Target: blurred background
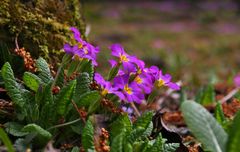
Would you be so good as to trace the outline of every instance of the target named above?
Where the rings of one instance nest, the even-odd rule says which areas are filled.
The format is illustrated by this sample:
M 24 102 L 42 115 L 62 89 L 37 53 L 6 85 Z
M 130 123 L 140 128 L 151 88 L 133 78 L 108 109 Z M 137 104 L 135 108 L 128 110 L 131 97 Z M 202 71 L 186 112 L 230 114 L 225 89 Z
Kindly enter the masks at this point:
M 107 48 L 114 43 L 121 43 L 129 54 L 133 54 L 146 61 L 147 65 L 156 65 L 160 67 L 165 71 L 173 75 L 175 81 L 181 79 L 185 85 L 190 85 L 197 88 L 200 84 L 204 85 L 212 81 L 229 79 L 240 70 L 240 12 L 239 2 L 227 0 L 217 1 L 177 0 L 159 1 L 93 1 L 85 0 L 83 3 L 84 14 L 90 41 L 101 47 L 101 52 L 98 61 L 101 72 L 108 70 L 107 60 L 110 58 L 110 50 Z
M 114 43 L 119 43 L 123 45 L 128 53 L 137 56 L 145 61 L 149 65 L 156 65 L 172 75 L 175 81 L 182 80 L 186 86 L 196 87 L 207 84 L 211 81 L 222 80 L 231 80 L 232 76 L 239 72 L 240 66 L 240 1 L 226 0 L 158 0 L 153 1 L 133 0 L 100 0 L 57 0 L 0 0 L 0 67 L 7 61 L 14 65 L 20 66 L 13 66 L 15 73 L 23 74 L 19 61 L 23 64 L 22 58 L 15 55 L 14 50 L 16 47 L 15 41 L 17 37 L 19 47 L 24 47 L 35 58 L 42 56 L 52 65 L 56 67 L 64 53 L 60 51 L 65 43 L 70 41 L 71 32 L 69 30 L 70 25 L 79 28 L 85 39 L 85 32 L 88 40 L 101 48 L 101 52 L 98 59 L 99 64 L 98 71 L 102 73 L 107 73 L 109 69 L 108 59 L 110 59 L 110 50 L 107 48 Z

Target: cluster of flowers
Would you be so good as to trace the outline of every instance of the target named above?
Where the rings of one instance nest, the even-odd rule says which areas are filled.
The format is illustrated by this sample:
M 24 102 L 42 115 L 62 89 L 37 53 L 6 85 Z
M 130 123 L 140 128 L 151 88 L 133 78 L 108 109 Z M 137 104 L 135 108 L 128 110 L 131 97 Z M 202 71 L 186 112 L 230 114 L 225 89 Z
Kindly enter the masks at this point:
M 81 38 L 81 35 L 79 31 L 75 27 L 71 27 L 70 29 L 73 33 L 74 39 L 76 40 L 76 44 L 75 45 L 65 44 L 63 50 L 68 54 L 69 54 L 73 55 L 73 59 L 82 60 L 82 59 L 86 59 L 91 60 L 93 65 L 97 67 L 96 56 L 99 51 L 99 48 L 97 47 L 95 47 L 91 44 L 85 41 Z
M 105 80 L 99 73 L 95 73 L 94 79 L 101 87 L 101 92 L 102 96 L 106 96 L 108 94 L 114 94 L 124 101 L 140 103 L 144 100 L 146 94 L 150 94 L 154 88 L 158 88 L 164 86 L 168 87 L 175 90 L 179 90 L 181 88 L 175 83 L 171 82 L 171 76 L 168 74 L 163 74 L 161 70 L 155 66 L 148 67 L 150 68 L 145 67 L 145 63 L 141 60 L 136 57 L 137 56 L 132 56 L 126 53 L 123 47 L 119 44 L 114 44 L 110 47 L 111 51 L 111 55 L 115 57 L 115 61 L 114 59 L 109 60 L 113 71 L 114 67 L 118 71 L 115 77 L 111 80 Z M 65 52 L 73 55 L 73 59 L 77 57 L 81 59 L 85 58 L 91 60 L 95 66 L 97 64 L 96 59 L 96 55 L 99 51 L 99 49 L 81 39 L 79 31 L 75 28 L 71 28 L 72 32 L 73 30 L 74 37 L 77 41 L 79 43 L 73 46 L 66 44 L 64 47 Z

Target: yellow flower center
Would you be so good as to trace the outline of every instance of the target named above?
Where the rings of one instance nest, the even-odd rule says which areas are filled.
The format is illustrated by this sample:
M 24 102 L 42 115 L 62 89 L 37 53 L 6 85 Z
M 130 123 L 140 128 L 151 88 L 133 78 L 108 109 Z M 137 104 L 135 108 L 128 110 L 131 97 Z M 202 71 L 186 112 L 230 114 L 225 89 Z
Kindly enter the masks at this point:
M 82 61 L 84 59 L 75 54 L 73 57 L 74 60 Z
M 160 87 L 165 85 L 165 81 L 163 79 L 159 79 L 158 81 L 157 79 L 156 86 L 160 88 Z
M 132 89 L 127 86 L 129 85 L 125 85 L 124 88 L 124 89 L 128 94 L 132 94 Z
M 108 94 L 108 90 L 104 89 L 103 91 L 102 89 L 101 95 L 104 96 L 107 94 Z
M 138 76 L 134 79 L 136 82 L 136 83 L 140 84 L 144 81 Z
M 142 72 L 143 71 L 139 68 L 138 67 L 137 74 L 141 74 Z
M 120 62 L 128 62 L 130 60 L 124 55 L 120 55 Z
M 78 46 L 79 49 L 82 49 L 83 48 L 83 44 L 81 43 L 79 43 Z

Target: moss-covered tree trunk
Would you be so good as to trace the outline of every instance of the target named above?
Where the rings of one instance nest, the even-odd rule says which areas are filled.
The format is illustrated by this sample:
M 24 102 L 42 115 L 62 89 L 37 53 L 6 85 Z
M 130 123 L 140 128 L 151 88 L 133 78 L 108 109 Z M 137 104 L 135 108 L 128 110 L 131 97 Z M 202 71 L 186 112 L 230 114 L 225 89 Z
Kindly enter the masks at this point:
M 77 0 L 0 0 L 0 38 L 1 44 L 6 44 L 12 51 L 15 47 L 15 39 L 17 36 L 20 47 L 24 47 L 35 57 L 41 55 L 47 59 L 51 56 L 51 57 L 56 59 L 63 45 L 68 39 L 70 34 L 69 30 L 69 26 L 75 26 L 79 28 L 84 38 L 86 38 L 84 34 L 85 32 L 85 25 L 82 13 L 81 1 Z

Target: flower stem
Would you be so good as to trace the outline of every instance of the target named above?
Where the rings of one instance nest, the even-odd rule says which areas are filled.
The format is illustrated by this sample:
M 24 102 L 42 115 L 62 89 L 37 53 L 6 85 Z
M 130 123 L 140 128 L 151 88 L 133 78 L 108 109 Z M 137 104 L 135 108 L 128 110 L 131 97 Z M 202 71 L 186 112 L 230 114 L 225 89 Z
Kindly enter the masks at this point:
M 134 102 L 131 102 L 130 105 L 132 107 L 135 112 L 137 116 L 137 117 L 141 116 L 141 115 L 139 111 L 135 105 Z
M 56 128 L 62 127 L 73 124 L 81 120 L 79 117 L 78 119 L 65 123 L 53 126 L 47 129 L 48 130 L 50 130 Z

